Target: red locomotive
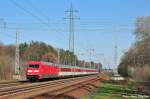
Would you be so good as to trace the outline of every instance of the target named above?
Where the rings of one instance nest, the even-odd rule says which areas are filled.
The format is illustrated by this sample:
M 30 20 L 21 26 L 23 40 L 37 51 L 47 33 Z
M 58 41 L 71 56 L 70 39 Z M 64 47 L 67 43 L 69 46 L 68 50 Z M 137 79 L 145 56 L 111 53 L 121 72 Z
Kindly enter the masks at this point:
M 55 64 L 50 62 L 38 61 L 30 61 L 26 64 L 28 65 L 26 75 L 28 80 L 29 79 L 30 81 L 41 80 L 39 79 L 50 78 L 58 78 L 72 76 L 78 76 L 85 75 L 94 74 L 98 73 L 98 70 L 96 69 L 87 68 L 83 67 L 72 66 L 66 65 Z

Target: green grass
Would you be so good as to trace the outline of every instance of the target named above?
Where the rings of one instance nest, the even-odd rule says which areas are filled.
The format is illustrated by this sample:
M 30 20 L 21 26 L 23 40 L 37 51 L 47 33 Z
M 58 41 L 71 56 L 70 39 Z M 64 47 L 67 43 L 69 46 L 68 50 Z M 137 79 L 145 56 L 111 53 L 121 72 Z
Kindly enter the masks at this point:
M 135 86 L 135 84 L 133 83 L 127 83 L 126 85 L 122 85 L 109 83 L 103 83 L 99 89 L 96 93 L 97 94 L 93 97 L 92 95 L 92 98 L 90 98 L 87 96 L 86 96 L 83 98 L 81 99 L 150 99 L 148 98 L 137 98 L 136 95 L 137 97 L 137 92 Z M 123 96 L 129 96 L 128 98 L 124 98 Z
M 101 85 L 100 89 L 96 95 L 95 95 L 93 99 L 126 99 L 122 97 L 123 93 L 125 95 L 131 95 L 135 93 L 133 90 L 135 90 L 133 86 L 117 85 L 115 84 L 105 83 Z M 131 99 L 137 99 L 135 98 L 128 98 Z

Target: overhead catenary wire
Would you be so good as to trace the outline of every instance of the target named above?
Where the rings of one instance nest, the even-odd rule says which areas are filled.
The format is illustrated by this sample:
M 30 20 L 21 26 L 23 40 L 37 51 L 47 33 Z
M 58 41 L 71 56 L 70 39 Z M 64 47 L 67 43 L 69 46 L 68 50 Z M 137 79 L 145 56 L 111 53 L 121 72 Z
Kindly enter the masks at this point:
M 47 24 L 49 24 L 50 26 L 50 22 L 49 23 L 50 19 L 50 18 L 44 14 L 42 10 L 40 10 L 36 7 L 34 6 L 30 0 L 28 0 L 29 3 L 27 4 L 33 6 L 31 8 L 35 10 L 37 13 L 38 11 L 38 15 L 42 16 L 43 18 L 47 20 Z M 55 31 L 57 32 L 61 32 L 58 30 L 61 30 L 60 27 L 59 27 L 54 23 L 51 22 L 52 25 L 51 26 L 54 26 L 55 27 Z M 39 13 L 39 12 L 40 12 L 41 13 Z M 54 31 L 54 28 L 53 29 Z
M 26 9 L 22 6 L 13 0 L 8 0 L 17 7 L 19 8 L 33 17 L 40 22 L 46 26 L 50 28 L 51 27 L 50 24 L 42 20 L 43 19 L 38 16 L 34 14 L 30 11 Z M 52 29 L 56 32 L 59 32 L 58 29 L 54 29 L 54 28 Z M 43 15 L 42 14 L 42 16 L 43 16 Z M 59 37 L 58 36 L 58 38 L 59 38 Z M 62 37 L 61 38 L 62 40 Z
M 76 28 L 77 28 L 78 32 L 97 32 L 106 31 L 106 30 L 111 32 L 112 31 L 116 31 L 120 32 L 127 31 L 125 32 L 129 31 L 129 32 L 134 30 L 134 26 L 130 26 L 130 24 L 117 24 L 117 25 L 110 23 L 106 23 L 88 24 L 84 23 L 84 25 L 82 24 L 78 24 Z M 17 28 L 13 26 L 20 24 L 24 25 L 22 27 L 22 29 L 30 31 L 35 30 L 51 31 L 55 31 L 56 33 L 55 29 L 55 27 L 54 24 L 51 28 L 51 29 L 47 27 L 43 27 L 43 25 L 44 24 L 40 23 L 35 22 L 37 23 L 25 22 L 17 22 L 17 23 L 15 22 L 11 23 L 13 22 L 9 22 L 8 21 L 7 26 L 11 26 L 12 29 L 12 27 Z M 58 23 L 54 22 L 57 24 L 59 24 L 59 27 L 62 27 L 68 25 L 63 23 Z M 59 29 L 56 31 L 61 32 L 67 32 L 67 29 L 63 28 L 64 29 Z
M 27 10 L 23 7 L 17 3 L 13 0 L 8 0 L 17 7 L 21 9 L 25 12 L 27 13 L 39 21 L 43 24 L 49 27 L 49 24 L 48 24 L 42 20 L 39 16 L 35 15 L 31 12 L 28 10 Z

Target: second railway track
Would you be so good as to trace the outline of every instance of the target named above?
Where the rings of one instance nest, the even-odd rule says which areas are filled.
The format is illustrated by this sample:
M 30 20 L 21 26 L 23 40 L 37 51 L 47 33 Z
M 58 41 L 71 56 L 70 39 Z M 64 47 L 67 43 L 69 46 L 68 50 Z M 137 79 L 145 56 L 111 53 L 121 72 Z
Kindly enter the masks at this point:
M 0 88 L 8 87 L 20 85 L 30 83 L 28 81 L 24 80 L 20 81 L 10 81 L 4 82 L 0 82 Z

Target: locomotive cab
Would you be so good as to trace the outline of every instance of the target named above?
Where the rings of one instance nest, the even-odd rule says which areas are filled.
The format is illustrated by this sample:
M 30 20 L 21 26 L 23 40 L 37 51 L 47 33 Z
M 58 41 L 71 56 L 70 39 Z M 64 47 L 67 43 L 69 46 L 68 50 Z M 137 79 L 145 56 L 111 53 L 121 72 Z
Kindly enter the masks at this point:
M 39 66 L 41 65 L 37 64 L 31 64 L 33 63 L 29 64 L 28 63 L 27 70 L 27 79 L 29 79 L 31 81 L 35 81 L 39 79 Z

